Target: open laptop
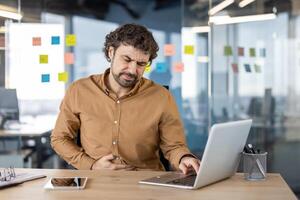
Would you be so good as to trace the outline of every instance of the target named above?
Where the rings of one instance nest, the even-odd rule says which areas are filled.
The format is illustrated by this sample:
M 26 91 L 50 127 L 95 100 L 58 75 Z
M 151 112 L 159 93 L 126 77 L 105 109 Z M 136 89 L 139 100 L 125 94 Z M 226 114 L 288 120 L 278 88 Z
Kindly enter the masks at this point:
M 139 181 L 139 183 L 145 184 L 165 186 L 181 188 L 188 189 L 196 189 L 221 180 L 225 179 L 234 175 L 237 169 L 239 163 L 240 157 L 246 142 L 252 122 L 250 118 L 249 120 L 244 120 L 232 122 L 222 123 L 216 124 L 212 126 L 204 152 L 199 171 L 196 175 L 196 173 L 184 175 L 184 174 L 177 172 L 171 172 L 167 174 L 162 175 Z

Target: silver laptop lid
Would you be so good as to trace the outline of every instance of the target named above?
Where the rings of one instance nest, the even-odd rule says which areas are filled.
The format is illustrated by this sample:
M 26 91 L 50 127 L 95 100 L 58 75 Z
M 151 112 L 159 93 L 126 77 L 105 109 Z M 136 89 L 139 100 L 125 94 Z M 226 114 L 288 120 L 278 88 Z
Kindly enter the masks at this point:
M 198 188 L 215 182 L 229 177 L 235 174 L 239 163 L 241 153 L 246 143 L 250 128 L 252 123 L 251 119 L 245 120 L 223 123 L 216 124 L 212 126 L 201 162 L 199 173 L 196 179 L 195 183 L 194 188 Z

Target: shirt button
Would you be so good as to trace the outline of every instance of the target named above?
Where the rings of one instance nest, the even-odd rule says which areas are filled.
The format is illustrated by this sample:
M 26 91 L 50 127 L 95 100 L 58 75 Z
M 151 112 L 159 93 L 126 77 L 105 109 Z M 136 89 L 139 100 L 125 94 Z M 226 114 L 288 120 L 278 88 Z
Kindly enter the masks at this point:
M 117 121 L 114 121 L 115 124 L 117 124 Z
M 114 141 L 112 142 L 114 146 L 115 145 L 117 144 L 117 141 Z
M 118 105 L 120 102 L 118 99 L 117 101 Z

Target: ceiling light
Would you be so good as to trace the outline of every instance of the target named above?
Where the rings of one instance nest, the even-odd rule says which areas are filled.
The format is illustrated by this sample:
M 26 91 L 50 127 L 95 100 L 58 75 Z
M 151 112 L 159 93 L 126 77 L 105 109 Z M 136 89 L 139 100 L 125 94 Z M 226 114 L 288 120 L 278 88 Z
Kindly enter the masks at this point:
M 18 13 L 6 11 L 4 10 L 0 10 L 0 17 L 11 18 L 9 19 L 20 20 L 22 17 L 22 15 Z
M 239 7 L 241 7 L 242 8 L 255 1 L 256 0 L 244 0 L 239 3 Z
M 247 22 L 258 21 L 271 20 L 276 18 L 276 16 L 274 13 L 270 13 L 270 14 L 251 15 L 245 16 L 234 17 L 226 16 L 216 16 L 210 17 L 209 21 L 210 23 L 214 23 L 216 25 L 228 24 L 239 23 Z
M 199 26 L 197 27 L 192 27 L 191 30 L 192 32 L 197 33 L 206 33 L 210 31 L 210 27 L 208 26 Z
M 234 0 L 224 0 L 224 1 L 220 3 L 211 9 L 210 9 L 208 13 L 209 15 L 213 15 L 222 10 L 233 3 L 234 3 Z

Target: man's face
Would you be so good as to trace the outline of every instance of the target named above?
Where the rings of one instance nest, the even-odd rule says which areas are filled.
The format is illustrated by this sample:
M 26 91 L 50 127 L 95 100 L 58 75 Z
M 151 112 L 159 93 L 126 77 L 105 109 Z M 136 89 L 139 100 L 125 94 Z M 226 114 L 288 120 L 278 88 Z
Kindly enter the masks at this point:
M 150 55 L 145 53 L 140 50 L 133 47 L 133 46 L 121 44 L 116 50 L 112 47 L 110 47 L 109 52 L 109 56 L 111 60 L 111 72 L 115 80 L 120 86 L 125 88 L 129 88 L 133 87 L 136 83 L 143 75 L 146 66 L 149 62 Z

